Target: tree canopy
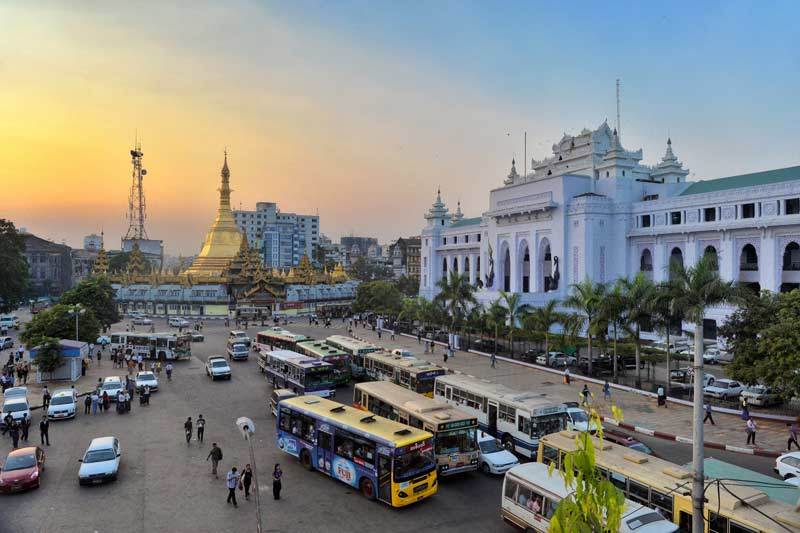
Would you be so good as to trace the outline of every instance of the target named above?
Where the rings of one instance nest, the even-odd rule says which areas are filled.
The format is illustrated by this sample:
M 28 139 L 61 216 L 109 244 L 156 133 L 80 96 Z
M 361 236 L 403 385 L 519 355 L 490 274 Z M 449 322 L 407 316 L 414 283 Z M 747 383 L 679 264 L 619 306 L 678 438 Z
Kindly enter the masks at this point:
M 109 272 L 117 272 L 115 273 L 123 272 L 127 269 L 131 256 L 131 252 L 121 252 L 112 256 L 109 261 Z M 149 274 L 152 269 L 152 264 L 148 261 L 143 261 L 144 274 Z
M 103 327 L 108 327 L 120 320 L 115 299 L 115 292 L 107 278 L 103 277 L 98 277 L 85 280 L 63 294 L 59 303 L 71 305 L 74 304 L 82 304 L 84 307 L 92 309 L 96 318 Z
M 35 315 L 32 320 L 25 325 L 24 331 L 20 334 L 20 338 L 29 349 L 42 343 L 48 338 L 65 339 L 75 339 L 75 317 L 70 312 L 69 306 L 64 304 L 58 304 Z M 79 316 L 79 326 L 78 339 L 85 342 L 95 343 L 100 331 L 100 324 L 91 308 L 84 308 L 84 313 Z
M 369 282 L 361 283 L 356 290 L 356 296 L 352 307 L 353 311 L 358 313 L 365 312 L 372 312 L 385 315 L 396 316 L 401 312 L 403 296 L 394 283 L 386 281 L 373 281 Z
M 25 247 L 24 239 L 17 231 L 13 223 L 4 219 L 0 219 L 0 312 L 6 313 L 16 309 L 23 300 L 27 289 L 29 276 L 28 264 L 23 254 Z

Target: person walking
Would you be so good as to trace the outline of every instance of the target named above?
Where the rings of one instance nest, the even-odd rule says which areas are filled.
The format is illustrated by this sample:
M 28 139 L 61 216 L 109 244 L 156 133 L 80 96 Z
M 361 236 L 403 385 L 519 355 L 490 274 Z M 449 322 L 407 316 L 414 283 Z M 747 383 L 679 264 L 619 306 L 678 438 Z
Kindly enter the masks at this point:
M 581 399 L 582 397 L 581 404 L 583 406 L 588 406 L 589 404 L 589 400 L 590 392 L 588 386 L 588 384 L 584 384 L 583 388 L 581 392 Z
M 45 415 L 40 422 L 39 427 L 40 430 L 41 444 L 44 445 L 50 446 L 49 437 L 49 421 L 47 415 Z
M 96 390 L 91 393 L 91 397 L 92 415 L 96 415 L 98 407 L 99 400 L 99 396 Z
M 189 444 L 192 436 L 193 430 L 193 426 L 191 417 L 189 416 L 184 424 L 184 427 L 187 445 Z
M 569 368 L 566 368 L 564 372 L 564 382 L 566 385 L 570 385 L 571 379 Z
M 706 421 L 710 421 L 711 425 L 715 425 L 712 414 L 712 407 L 710 401 L 705 403 L 705 416 L 703 421 L 704 425 Z
M 165 369 L 168 381 L 171 381 L 173 368 L 171 362 L 167 362 Z
M 216 479 L 218 477 L 217 469 L 219 462 L 223 457 L 222 450 L 218 447 L 217 443 L 212 443 L 212 448 L 206 459 L 207 461 L 211 458 L 212 468 L 212 473 Z
M 496 368 L 496 355 L 494 351 L 493 351 L 490 357 L 491 367 L 492 368 Z
M 9 432 L 12 439 L 12 445 L 13 449 L 18 448 L 19 444 L 20 433 L 18 425 L 15 421 L 12 421 Z
M 741 413 L 741 417 L 743 420 L 747 420 L 750 418 L 749 411 L 749 405 L 746 397 L 742 396 L 740 396 Z
M 23 417 L 20 423 L 21 435 L 23 441 L 27 442 L 29 437 L 29 432 L 31 421 L 27 413 L 23 413 Z
M 131 396 L 130 392 L 126 390 L 124 396 L 124 400 L 125 408 L 126 412 L 130 412 L 131 408 Z
M 229 503 L 233 503 L 234 507 L 238 507 L 235 491 L 239 483 L 240 477 L 235 466 L 226 474 L 226 485 L 228 489 L 228 496 L 226 502 Z
M 87 394 L 85 397 L 84 404 L 84 414 L 90 414 L 90 411 L 92 403 L 90 395 Z
M 196 421 L 197 431 L 197 438 L 198 442 L 202 443 L 204 439 L 204 428 L 206 421 L 200 413 Z
M 608 381 L 609 380 L 605 380 L 603 387 L 604 400 L 609 403 L 611 399 L 611 394 L 610 385 Z
M 46 412 L 49 406 L 51 398 L 51 395 L 47 386 L 45 384 L 42 390 L 42 409 Z
M 107 391 L 103 391 L 102 398 L 102 409 L 105 413 L 109 408 L 110 404 L 110 399 Z
M 787 451 L 791 451 L 791 446 L 793 442 L 795 446 L 800 451 L 800 444 L 798 444 L 797 435 L 798 437 L 798 420 L 800 420 L 800 416 L 790 425 L 789 434 L 789 438 L 787 442 Z
M 273 495 L 275 500 L 279 500 L 282 487 L 281 481 L 282 475 L 282 471 L 280 467 L 279 463 L 276 463 L 272 474 L 273 482 Z
M 756 442 L 755 442 L 757 427 L 752 417 L 749 417 L 747 421 L 746 426 L 747 438 L 746 445 L 751 445 L 751 443 L 754 448 L 756 446 Z
M 249 501 L 250 488 L 252 483 L 253 473 L 252 469 L 250 464 L 246 464 L 242 472 L 241 478 L 242 480 L 241 482 L 243 486 L 245 494 L 245 499 Z
M 667 407 L 666 399 L 666 395 L 664 387 L 660 385 L 657 390 L 657 404 L 658 406 L 662 406 Z

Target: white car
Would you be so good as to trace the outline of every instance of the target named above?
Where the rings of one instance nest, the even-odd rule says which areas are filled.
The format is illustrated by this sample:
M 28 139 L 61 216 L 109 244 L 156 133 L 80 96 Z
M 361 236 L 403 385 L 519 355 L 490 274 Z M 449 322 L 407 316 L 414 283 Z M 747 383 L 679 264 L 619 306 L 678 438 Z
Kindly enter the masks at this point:
M 247 333 L 243 331 L 231 330 L 229 334 L 228 342 L 236 342 L 245 344 L 249 348 L 251 345 L 251 340 L 247 334 Z
M 796 479 L 800 479 L 800 452 L 796 451 L 786 453 L 776 458 L 774 470 L 780 477 L 786 480 L 794 478 Z
M 135 325 L 153 325 L 153 321 L 149 318 L 145 316 L 141 316 L 141 317 L 134 318 L 132 322 Z
M 0 317 L 0 328 L 5 327 L 9 329 L 13 328 L 18 330 L 20 327 L 20 322 L 18 317 L 13 315 L 8 315 Z
M 121 458 L 121 447 L 117 438 L 109 436 L 96 438 L 92 440 L 82 459 L 78 461 L 82 463 L 79 470 L 78 476 L 80 485 L 86 485 L 99 483 L 116 480 L 118 475 Z
M 48 418 L 52 420 L 74 418 L 77 412 L 77 397 L 74 389 L 56 389 L 52 395 L 47 412 Z
M 181 318 L 175 317 L 171 317 L 168 321 L 169 326 L 174 327 L 189 327 L 190 323 L 186 320 Z
M 782 400 L 778 390 L 761 385 L 756 385 L 754 386 L 748 387 L 741 393 L 741 397 L 746 398 L 749 405 L 762 406 L 766 406 L 774 404 L 780 404 Z
M 249 357 L 249 349 L 244 343 L 238 342 L 229 342 L 227 347 L 227 351 L 229 360 L 247 360 Z
M 221 356 L 212 356 L 208 358 L 206 365 L 206 373 L 212 380 L 221 379 L 231 379 L 231 369 L 227 361 Z
M 6 349 L 9 348 L 13 348 L 14 344 L 12 337 L 6 336 L 2 337 L 0 337 L 0 350 Z
M 121 378 L 117 376 L 107 376 L 103 381 L 100 394 L 103 392 L 107 392 L 110 400 L 115 402 L 119 393 L 119 392 L 124 390 L 124 387 Z
M 5 425 L 4 421 L 7 415 L 11 414 L 13 420 L 18 421 L 22 420 L 26 414 L 29 420 L 31 416 L 28 402 L 26 397 L 12 397 L 4 400 L 2 411 L 0 414 L 0 424 Z
M 743 392 L 744 388 L 738 381 L 727 379 L 716 379 L 712 385 L 704 387 L 704 395 L 725 400 L 732 400 L 738 398 L 741 393 Z
M 398 356 L 405 357 L 413 357 L 414 355 L 410 350 L 404 349 L 393 349 L 391 353 Z
M 478 443 L 480 455 L 480 463 L 479 467 L 482 472 L 494 474 L 503 474 L 513 467 L 519 464 L 518 458 L 504 447 L 497 439 L 486 433 L 479 431 L 478 436 Z
M 135 380 L 135 385 L 137 392 L 143 389 L 145 385 L 149 386 L 151 391 L 158 391 L 158 382 L 157 378 L 153 372 L 147 371 L 143 371 L 137 373 Z
M 581 408 L 577 407 L 567 407 L 567 429 L 578 431 L 589 431 L 589 418 L 587 412 Z M 595 433 L 598 429 L 598 425 L 597 422 L 592 422 L 591 427 L 591 433 Z

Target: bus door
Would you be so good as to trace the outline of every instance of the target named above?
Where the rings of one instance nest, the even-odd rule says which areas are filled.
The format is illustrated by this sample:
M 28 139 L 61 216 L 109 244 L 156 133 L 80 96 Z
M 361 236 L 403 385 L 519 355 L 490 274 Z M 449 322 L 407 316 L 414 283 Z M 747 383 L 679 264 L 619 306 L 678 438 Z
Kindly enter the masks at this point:
M 488 403 L 488 431 L 492 436 L 496 436 L 497 432 L 497 424 L 498 404 L 490 401 Z
M 332 451 L 333 447 L 333 437 L 330 432 L 326 431 L 327 427 L 317 429 L 317 441 L 316 445 L 317 455 L 317 468 L 329 475 L 331 474 L 333 455 Z
M 378 453 L 378 492 L 377 496 L 378 500 L 391 504 L 392 498 L 391 484 L 392 466 L 392 457 L 384 453 Z

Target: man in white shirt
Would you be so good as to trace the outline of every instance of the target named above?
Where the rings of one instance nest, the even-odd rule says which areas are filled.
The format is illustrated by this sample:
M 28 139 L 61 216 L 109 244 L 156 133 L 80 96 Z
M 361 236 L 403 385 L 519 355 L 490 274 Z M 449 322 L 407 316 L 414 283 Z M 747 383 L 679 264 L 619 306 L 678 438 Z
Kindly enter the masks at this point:
M 226 485 L 228 489 L 228 496 L 226 502 L 229 503 L 233 503 L 234 507 L 238 507 L 236 496 L 235 492 L 239 482 L 240 475 L 237 471 L 237 467 L 232 467 L 231 471 L 228 472 L 226 478 Z

